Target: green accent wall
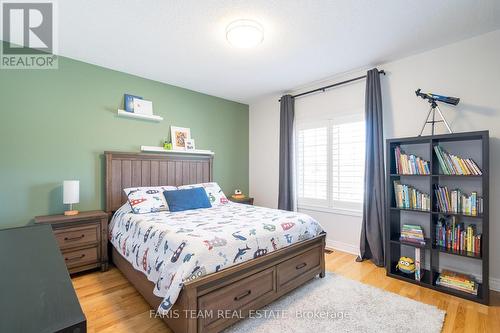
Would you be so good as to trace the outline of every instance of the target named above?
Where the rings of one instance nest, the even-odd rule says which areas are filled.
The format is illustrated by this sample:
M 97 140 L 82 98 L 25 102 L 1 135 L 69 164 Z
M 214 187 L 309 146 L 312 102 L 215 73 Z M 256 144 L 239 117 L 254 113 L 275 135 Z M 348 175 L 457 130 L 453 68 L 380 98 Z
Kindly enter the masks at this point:
M 228 195 L 238 187 L 248 194 L 248 105 L 242 104 L 100 67 L 66 58 L 60 57 L 58 70 L 0 70 L 0 227 L 23 225 L 30 223 L 34 216 L 61 213 L 64 209 L 62 202 L 62 180 L 80 179 L 80 203 L 75 207 L 80 210 L 105 209 L 103 151 L 139 152 L 141 145 L 159 146 L 165 137 L 170 137 L 170 125 L 189 127 L 197 148 L 215 151 L 214 165 L 214 178 Z M 154 113 L 163 117 L 164 121 L 157 123 L 148 121 L 117 117 L 117 108 L 123 108 L 123 93 L 141 96 L 153 102 Z

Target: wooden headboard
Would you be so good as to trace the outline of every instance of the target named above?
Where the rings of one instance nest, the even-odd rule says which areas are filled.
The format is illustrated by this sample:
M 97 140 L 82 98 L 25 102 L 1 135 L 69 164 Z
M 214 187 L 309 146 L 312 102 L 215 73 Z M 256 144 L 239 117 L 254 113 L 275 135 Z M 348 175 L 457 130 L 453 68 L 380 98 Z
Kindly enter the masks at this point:
M 182 155 L 174 153 L 168 154 L 109 152 L 105 152 L 106 168 L 106 179 L 105 183 L 106 191 L 106 212 L 113 213 L 125 203 L 127 199 L 123 191 L 123 188 L 147 186 L 162 186 L 166 185 L 175 186 L 206 182 L 211 182 L 213 179 L 213 155 Z

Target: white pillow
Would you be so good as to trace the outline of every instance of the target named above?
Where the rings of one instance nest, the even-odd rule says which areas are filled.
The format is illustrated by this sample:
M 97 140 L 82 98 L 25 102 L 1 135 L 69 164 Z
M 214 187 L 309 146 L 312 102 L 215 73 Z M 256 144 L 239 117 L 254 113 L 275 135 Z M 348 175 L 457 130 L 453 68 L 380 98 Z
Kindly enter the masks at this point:
M 156 187 L 136 187 L 124 189 L 125 194 L 127 195 L 128 201 L 132 209 L 133 213 L 140 214 L 163 211 L 168 211 L 168 205 L 163 194 L 164 191 L 168 191 L 177 190 L 177 188 L 173 186 L 160 186 Z
M 219 185 L 215 182 L 211 182 L 209 183 L 205 183 L 186 185 L 180 186 L 177 188 L 182 189 L 188 189 L 192 188 L 203 187 L 205 190 L 212 206 L 217 206 L 221 205 L 226 204 L 229 202 Z

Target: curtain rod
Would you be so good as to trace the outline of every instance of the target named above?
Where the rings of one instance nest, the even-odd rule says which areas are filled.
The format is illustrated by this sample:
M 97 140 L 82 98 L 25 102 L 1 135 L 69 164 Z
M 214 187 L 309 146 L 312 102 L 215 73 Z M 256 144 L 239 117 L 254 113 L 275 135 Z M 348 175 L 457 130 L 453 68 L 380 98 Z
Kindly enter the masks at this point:
M 340 82 L 336 83 L 326 86 L 312 90 L 297 94 L 298 95 L 292 95 L 292 98 L 300 97 L 306 95 L 311 94 L 317 92 L 321 92 L 319 91 L 325 92 L 326 89 L 328 89 L 341 85 L 349 83 L 355 81 L 363 79 L 367 77 L 367 75 L 363 75 L 355 78 Z M 379 70 L 379 74 L 386 75 L 385 71 L 383 70 Z M 280 102 L 281 100 L 282 99 L 277 100 Z

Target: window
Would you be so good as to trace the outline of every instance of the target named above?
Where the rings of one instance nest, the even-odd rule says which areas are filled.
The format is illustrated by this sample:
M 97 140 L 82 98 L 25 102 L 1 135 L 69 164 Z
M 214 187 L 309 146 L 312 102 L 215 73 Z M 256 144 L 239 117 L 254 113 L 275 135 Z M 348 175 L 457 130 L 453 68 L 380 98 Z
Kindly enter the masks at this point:
M 363 200 L 365 137 L 365 123 L 361 116 L 352 116 L 319 122 L 297 125 L 296 140 L 298 202 L 299 206 L 315 206 L 327 208 L 355 210 L 360 210 Z
M 303 129 L 298 132 L 298 162 L 297 171 L 299 180 L 298 187 L 299 197 L 305 198 L 313 200 L 323 201 L 327 201 L 327 190 L 328 186 L 327 179 L 327 171 L 328 163 L 327 159 L 328 151 L 328 127 L 319 127 L 315 128 Z

